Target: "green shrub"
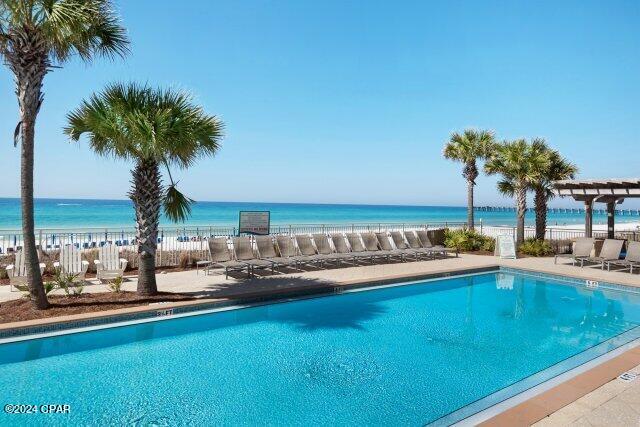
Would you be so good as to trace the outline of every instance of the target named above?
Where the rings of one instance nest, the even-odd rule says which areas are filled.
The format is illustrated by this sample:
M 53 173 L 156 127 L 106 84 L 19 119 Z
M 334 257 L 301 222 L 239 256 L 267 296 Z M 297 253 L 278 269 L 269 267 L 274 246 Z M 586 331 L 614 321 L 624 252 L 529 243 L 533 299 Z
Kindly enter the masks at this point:
M 447 230 L 445 233 L 445 238 L 444 242 L 447 247 L 456 249 L 459 251 L 479 251 L 477 250 L 493 251 L 495 246 L 495 239 L 481 234 L 473 230 L 461 229 L 456 230 Z
M 524 254 L 536 257 L 548 256 L 554 253 L 552 246 L 548 242 L 544 240 L 540 240 L 533 238 L 528 238 L 520 245 L 519 250 Z
M 57 270 L 55 274 L 53 283 L 55 283 L 56 287 L 63 290 L 67 296 L 77 296 L 81 295 L 84 289 L 84 285 L 77 280 L 78 274 L 67 274 Z
M 108 286 L 111 291 L 115 293 L 119 293 L 121 292 L 121 288 L 123 281 L 123 276 L 119 276 L 109 281 Z

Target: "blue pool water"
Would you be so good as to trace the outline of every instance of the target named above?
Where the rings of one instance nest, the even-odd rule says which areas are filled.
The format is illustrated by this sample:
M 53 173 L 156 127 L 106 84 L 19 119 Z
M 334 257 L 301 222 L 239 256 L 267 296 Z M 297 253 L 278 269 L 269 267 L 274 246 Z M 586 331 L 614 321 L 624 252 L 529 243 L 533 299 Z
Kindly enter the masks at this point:
M 423 425 L 565 359 L 638 326 L 640 319 L 640 302 L 637 295 L 611 291 L 592 291 L 531 276 L 507 273 L 490 273 L 297 301 L 1 345 L 0 350 L 2 404 L 71 404 L 70 415 L 0 415 L 0 425 L 58 424 L 91 425 Z

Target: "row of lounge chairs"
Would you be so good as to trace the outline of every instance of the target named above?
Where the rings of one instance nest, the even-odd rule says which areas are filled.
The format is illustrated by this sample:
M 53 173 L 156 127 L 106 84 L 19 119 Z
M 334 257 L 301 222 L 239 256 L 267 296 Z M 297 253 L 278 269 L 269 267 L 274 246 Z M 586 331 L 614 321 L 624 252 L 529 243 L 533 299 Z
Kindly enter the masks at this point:
M 248 276 L 253 276 L 256 269 L 270 269 L 274 274 L 278 267 L 292 267 L 298 269 L 303 265 L 322 266 L 326 263 L 345 264 L 355 264 L 361 261 L 373 261 L 382 260 L 388 262 L 392 260 L 405 261 L 409 259 L 418 260 L 426 258 L 446 257 L 452 252 L 458 255 L 455 250 L 432 244 L 426 231 L 421 230 L 416 232 L 410 231 L 403 232 L 398 231 L 373 233 L 321 234 L 288 236 L 282 235 L 274 236 L 255 236 L 255 248 L 250 237 L 234 237 L 230 249 L 227 237 L 216 237 L 208 239 L 210 262 L 205 269 L 208 273 L 213 268 L 224 268 L 226 278 L 231 271 L 246 271 Z
M 570 259 L 573 265 L 579 264 L 581 268 L 586 264 L 592 264 L 599 265 L 604 271 L 605 265 L 608 271 L 612 266 L 617 267 L 621 267 L 621 271 L 628 270 L 633 273 L 634 268 L 640 268 L 640 242 L 632 241 L 628 241 L 625 257 L 621 259 L 622 250 L 625 240 L 605 239 L 597 257 L 592 255 L 595 243 L 595 239 L 591 238 L 578 238 L 575 243 L 572 254 L 558 255 L 554 259 L 557 264 L 558 258 Z

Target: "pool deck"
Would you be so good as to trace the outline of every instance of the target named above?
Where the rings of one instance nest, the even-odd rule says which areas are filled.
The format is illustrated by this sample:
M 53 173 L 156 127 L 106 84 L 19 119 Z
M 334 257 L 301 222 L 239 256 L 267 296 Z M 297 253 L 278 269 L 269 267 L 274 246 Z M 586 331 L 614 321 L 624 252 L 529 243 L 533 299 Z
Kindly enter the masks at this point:
M 640 287 L 640 275 L 626 272 L 603 271 L 598 267 L 574 267 L 562 260 L 555 266 L 553 258 L 525 258 L 514 260 L 503 260 L 490 256 L 463 254 L 458 258 L 403 263 L 365 265 L 350 267 L 321 269 L 283 274 L 267 275 L 249 280 L 240 275 L 226 280 L 223 274 L 206 274 L 193 270 L 156 275 L 159 291 L 189 293 L 202 299 L 195 301 L 162 304 L 162 309 L 214 301 L 232 300 L 250 295 L 282 293 L 298 289 L 356 285 L 365 283 L 408 279 L 437 274 L 447 274 L 472 269 L 502 266 L 547 273 L 564 275 L 578 278 Z M 640 421 L 640 379 L 626 383 L 616 378 L 622 373 L 629 370 L 640 370 L 640 347 L 636 347 L 611 360 L 604 363 L 530 399 L 486 421 L 484 425 L 531 425 L 535 423 L 546 426 L 577 425 L 584 426 L 609 425 L 638 425 Z M 0 329 L 28 326 L 154 309 L 159 307 L 143 306 L 123 309 L 0 325 Z M 22 297 L 19 292 L 9 292 L 8 286 L 1 286 L 0 291 L 0 302 Z M 108 292 L 107 286 L 97 284 L 85 287 L 85 292 Z M 133 277 L 123 284 L 123 290 L 135 290 L 137 280 Z

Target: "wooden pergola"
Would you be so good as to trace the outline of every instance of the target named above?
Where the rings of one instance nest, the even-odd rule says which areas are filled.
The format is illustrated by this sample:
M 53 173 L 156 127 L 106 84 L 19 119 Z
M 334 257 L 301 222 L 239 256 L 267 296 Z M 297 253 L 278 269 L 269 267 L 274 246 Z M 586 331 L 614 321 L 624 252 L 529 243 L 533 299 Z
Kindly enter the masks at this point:
M 593 224 L 593 205 L 595 202 L 606 203 L 607 209 L 607 224 L 608 238 L 615 238 L 615 208 L 616 204 L 620 204 L 627 198 L 640 198 L 640 178 L 629 178 L 627 179 L 576 180 L 567 180 L 557 181 L 553 184 L 557 194 L 562 197 L 572 197 L 577 201 L 583 202 L 585 206 L 585 235 L 592 238 Z

